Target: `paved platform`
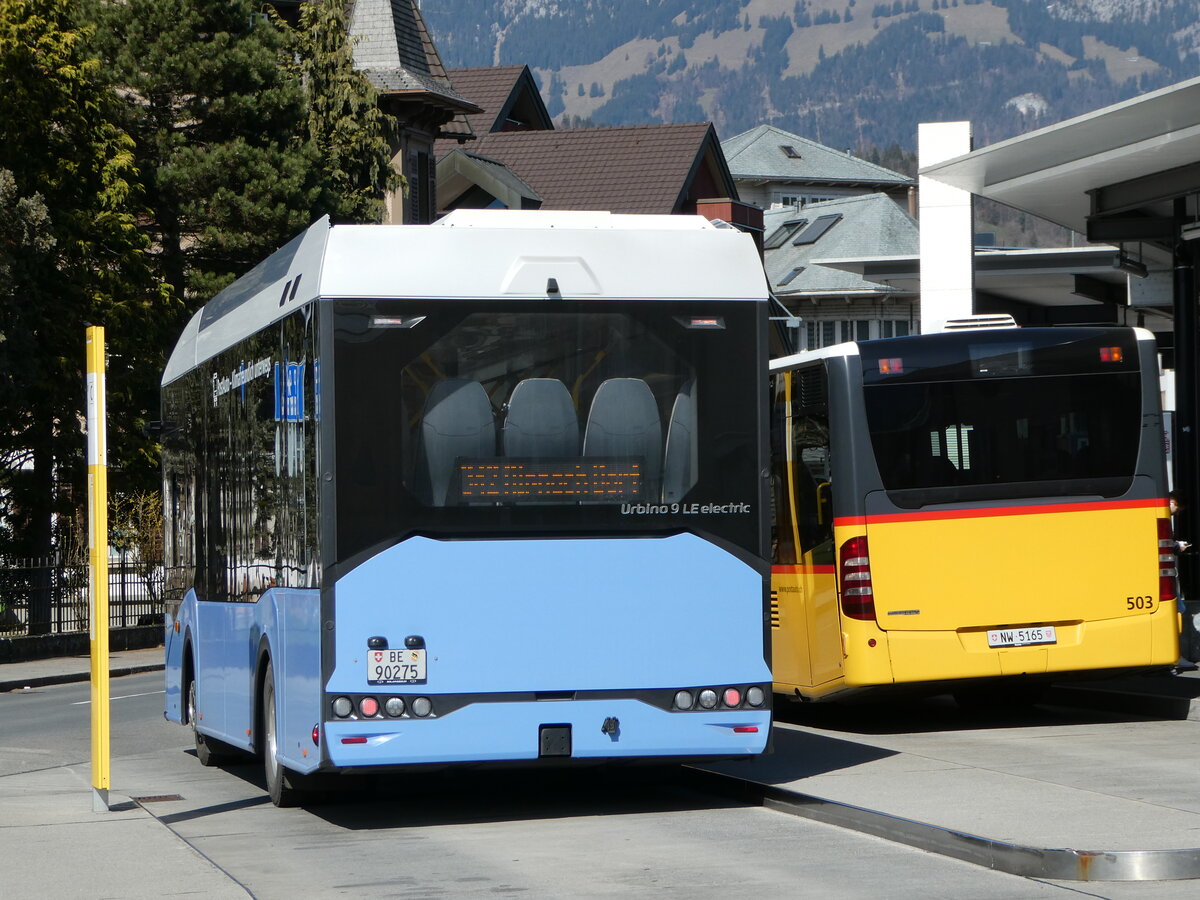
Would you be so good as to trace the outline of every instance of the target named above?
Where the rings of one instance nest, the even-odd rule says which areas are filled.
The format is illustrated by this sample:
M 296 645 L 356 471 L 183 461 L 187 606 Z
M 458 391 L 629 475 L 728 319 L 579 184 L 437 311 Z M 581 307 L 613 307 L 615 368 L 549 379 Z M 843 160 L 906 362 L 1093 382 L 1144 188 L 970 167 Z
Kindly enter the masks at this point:
M 0 846 L 4 847 L 0 896 L 7 898 L 59 897 L 96 899 L 109 896 L 140 900 L 182 895 L 223 898 L 246 898 L 250 894 L 131 798 L 114 791 L 108 797 L 108 811 L 95 812 L 89 766 L 53 767 L 0 777 Z M 0 693 L 90 680 L 91 661 L 88 655 L 0 664 Z M 110 654 L 110 678 L 164 668 L 162 647 Z
M 1084 880 L 1107 871 L 1117 881 L 1200 875 L 1200 728 L 1195 717 L 1200 678 L 1188 675 L 1124 679 L 1056 690 L 1049 698 L 1057 704 L 1080 699 L 1092 710 L 1046 704 L 1013 713 L 963 715 L 946 697 L 944 711 L 926 707 L 916 722 L 905 722 L 903 710 L 918 707 L 848 709 L 827 713 L 815 707 L 778 711 L 773 754 L 752 762 L 715 766 L 710 769 L 766 787 L 768 802 L 800 814 L 1013 872 Z M 1056 862 L 1046 862 L 1059 851 L 1070 851 Z M 1089 872 L 1097 855 L 1108 859 Z
M 944 709 L 929 705 L 909 719 L 912 706 L 857 708 L 780 707 L 774 735 L 774 753 L 754 761 L 710 767 L 715 771 L 766 787 L 769 803 L 815 818 L 923 847 L 905 835 L 928 828 L 953 836 L 950 844 L 975 841 L 974 857 L 933 845 L 925 848 L 1003 869 L 979 854 L 979 845 L 1024 848 L 1035 854 L 1066 849 L 1083 861 L 1079 877 L 1041 871 L 1044 878 L 1088 877 L 1115 871 L 1100 864 L 1088 872 L 1094 858 L 1133 859 L 1149 852 L 1155 859 L 1114 880 L 1162 879 L 1172 871 L 1200 872 L 1200 718 L 1200 672 L 1177 676 L 1134 679 L 1069 688 L 1050 696 L 1056 705 L 1075 700 L 1105 709 L 1046 705 L 1011 714 L 962 714 L 946 699 Z M 135 873 L 146 871 L 151 861 L 169 859 L 188 874 L 190 889 L 205 896 L 246 896 L 243 890 L 128 797 L 110 796 L 111 813 L 91 812 L 86 772 L 55 768 L 0 777 L 0 837 L 11 859 L 47 859 L 53 847 L 73 846 L 108 865 Z M 91 665 L 87 656 L 0 665 L 0 691 L 88 679 Z M 162 668 L 162 649 L 113 653 L 109 670 L 114 675 Z M 86 878 L 59 872 L 56 896 L 91 896 Z M 142 896 L 162 896 L 164 886 L 134 879 L 147 888 Z
M 246 898 L 251 894 L 130 798 L 110 792 L 108 812 L 93 812 L 88 769 L 58 767 L 0 777 L 0 846 L 4 847 L 3 881 L 0 894 L 7 898 L 121 898 L 125 900 L 146 900 L 183 895 L 211 898 Z

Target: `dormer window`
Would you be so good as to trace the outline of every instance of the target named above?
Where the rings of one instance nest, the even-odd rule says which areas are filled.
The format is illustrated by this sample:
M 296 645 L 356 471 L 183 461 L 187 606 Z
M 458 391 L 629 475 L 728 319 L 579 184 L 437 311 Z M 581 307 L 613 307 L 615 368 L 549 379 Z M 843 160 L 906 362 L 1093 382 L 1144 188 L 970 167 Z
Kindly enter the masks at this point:
M 800 153 L 791 145 L 780 145 L 780 148 L 787 157 L 793 159 L 801 159 Z
M 842 219 L 842 214 L 838 213 L 818 217 L 801 232 L 796 237 L 792 242 L 793 246 L 800 246 L 813 244 L 833 226 Z
M 800 274 L 804 271 L 805 267 L 802 266 L 794 268 L 777 283 L 781 287 L 789 284 Z
M 785 221 L 782 225 L 769 235 L 764 244 L 764 249 L 775 249 L 781 246 L 789 239 L 795 235 L 800 228 L 808 224 L 808 220 L 803 218 Z

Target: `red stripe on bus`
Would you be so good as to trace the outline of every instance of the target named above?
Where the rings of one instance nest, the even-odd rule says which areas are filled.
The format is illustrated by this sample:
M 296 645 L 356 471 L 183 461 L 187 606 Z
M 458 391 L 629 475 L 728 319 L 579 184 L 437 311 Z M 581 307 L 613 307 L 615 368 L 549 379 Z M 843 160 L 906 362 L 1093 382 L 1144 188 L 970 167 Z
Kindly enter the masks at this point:
M 1092 512 L 1125 509 L 1150 508 L 1166 511 L 1168 502 L 1164 499 L 1107 501 L 1029 505 L 1025 506 L 982 507 L 924 512 L 894 513 L 864 516 L 837 517 L 834 521 L 835 527 L 846 527 L 903 522 L 1033 515 L 1072 512 Z
M 773 574 L 802 574 L 806 573 L 821 574 L 833 574 L 836 570 L 835 566 L 831 565 L 774 565 L 771 570 Z

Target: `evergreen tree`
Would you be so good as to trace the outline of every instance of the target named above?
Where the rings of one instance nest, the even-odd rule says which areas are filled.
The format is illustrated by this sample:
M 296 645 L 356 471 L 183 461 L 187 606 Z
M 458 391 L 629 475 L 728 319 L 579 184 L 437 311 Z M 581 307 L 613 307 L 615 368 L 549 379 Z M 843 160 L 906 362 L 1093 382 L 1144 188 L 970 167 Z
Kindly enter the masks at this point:
M 101 5 L 100 20 L 106 58 L 126 99 L 127 128 L 136 140 L 136 156 L 149 207 L 148 227 L 160 279 L 193 308 L 308 226 L 320 207 L 323 161 L 306 137 L 309 121 L 296 55 L 296 38 L 283 22 L 260 13 L 260 3 L 249 0 L 125 0 Z M 344 175 L 343 184 L 359 184 L 351 160 L 338 159 L 330 163 Z M 354 143 L 343 135 L 330 136 L 331 143 Z M 361 195 L 346 204 L 352 209 L 363 205 Z
M 566 86 L 558 72 L 553 72 L 551 76 L 549 87 L 546 93 L 546 102 L 547 112 L 551 119 L 557 118 L 565 109 L 565 103 L 563 99 L 566 93 Z
M 43 197 L 36 192 L 31 196 L 20 196 L 12 172 L 6 169 L 0 169 L 0 209 L 7 211 L 0 219 L 0 301 L 4 302 L 0 307 L 0 345 L 4 340 L 4 316 L 14 311 L 9 304 L 17 298 L 19 288 L 13 281 L 13 267 L 25 254 L 45 252 L 54 246 L 55 240 L 50 231 L 49 215 Z
M 308 105 L 307 123 L 309 139 L 317 153 L 323 177 L 320 205 L 329 211 L 334 221 L 369 223 L 383 220 L 385 192 L 398 190 L 404 180 L 392 167 L 389 140 L 396 132 L 396 120 L 379 109 L 376 90 L 353 66 L 344 0 L 310 0 L 301 6 L 298 33 L 300 64 Z
M 166 299 L 155 291 L 145 256 L 145 240 L 137 228 L 137 177 L 131 137 L 119 126 L 120 109 L 90 44 L 92 30 L 80 23 L 77 0 L 0 0 L 0 169 L 10 173 L 0 180 L 0 205 L 5 209 L 0 237 L 0 492 L 6 499 L 0 553 L 45 557 L 55 548 L 54 523 L 68 522 L 83 496 L 84 337 L 86 323 L 107 325 L 110 456 L 123 463 L 114 470 L 114 490 L 125 481 L 153 481 L 152 453 L 139 425 L 157 404 L 145 385 L 154 384 L 162 363 L 153 339 Z

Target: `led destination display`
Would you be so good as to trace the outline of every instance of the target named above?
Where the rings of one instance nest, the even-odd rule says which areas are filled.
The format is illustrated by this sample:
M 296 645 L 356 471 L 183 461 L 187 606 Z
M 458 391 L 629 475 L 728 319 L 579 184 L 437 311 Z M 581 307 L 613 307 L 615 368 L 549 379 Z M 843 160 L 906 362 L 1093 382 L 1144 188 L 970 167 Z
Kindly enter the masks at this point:
M 612 503 L 640 498 L 642 487 L 642 464 L 634 458 L 571 458 L 485 459 L 460 459 L 457 466 L 458 492 L 462 504 L 479 504 L 517 502 L 570 503 L 596 501 Z

